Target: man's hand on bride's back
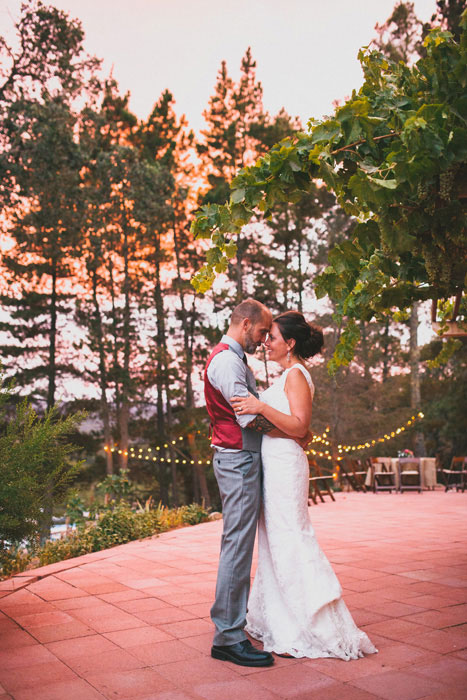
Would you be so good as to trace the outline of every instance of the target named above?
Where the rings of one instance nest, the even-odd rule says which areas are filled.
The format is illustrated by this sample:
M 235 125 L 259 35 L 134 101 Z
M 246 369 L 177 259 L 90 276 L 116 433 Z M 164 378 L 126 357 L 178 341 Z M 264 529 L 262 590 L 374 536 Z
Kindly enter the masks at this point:
M 313 436 L 312 430 L 308 430 L 305 436 L 301 438 L 295 438 L 295 441 L 303 448 L 301 449 L 305 449 L 309 443 L 311 443 Z

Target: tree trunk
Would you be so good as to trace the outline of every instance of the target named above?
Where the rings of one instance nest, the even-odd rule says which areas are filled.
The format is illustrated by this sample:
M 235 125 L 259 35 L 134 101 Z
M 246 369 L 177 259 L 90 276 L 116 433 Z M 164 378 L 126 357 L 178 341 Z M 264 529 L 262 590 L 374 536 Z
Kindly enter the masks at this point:
M 187 435 L 187 439 L 190 449 L 190 453 L 194 462 L 193 468 L 194 478 L 198 485 L 198 489 L 194 489 L 195 493 L 199 489 L 204 507 L 209 508 L 211 507 L 211 502 L 206 480 L 205 471 L 203 465 L 198 463 L 201 459 L 195 440 L 194 433 L 190 431 Z
M 295 234 L 297 239 L 298 255 L 298 310 L 303 314 L 303 281 L 302 258 L 302 247 L 303 237 L 300 231 L 296 230 Z
M 123 291 L 124 299 L 123 322 L 123 367 L 121 387 L 121 407 L 119 417 L 120 449 L 121 449 L 120 460 L 120 465 L 121 469 L 126 469 L 128 462 L 129 426 L 129 420 L 130 408 L 129 404 L 130 386 L 130 350 L 131 346 L 130 331 L 130 290 L 129 267 L 129 255 L 127 222 L 123 221 L 123 233 L 124 237 L 123 246 L 124 272 Z
M 382 380 L 383 384 L 386 382 L 389 376 L 389 319 L 386 319 L 384 327 L 383 344 L 383 361 Z
M 342 439 L 340 433 L 340 422 L 341 418 L 340 413 L 340 405 L 338 393 L 337 378 L 341 373 L 341 367 L 332 378 L 331 383 L 331 416 L 330 435 L 336 445 L 342 443 Z M 341 332 L 340 326 L 335 333 L 333 348 L 338 344 Z M 340 479 L 340 469 L 339 464 L 336 460 L 335 464 L 339 479 Z M 336 448 L 332 447 L 331 451 Z M 342 481 L 340 481 L 340 482 L 342 486 Z
M 43 505 L 42 512 L 39 524 L 39 534 L 41 547 L 42 547 L 49 538 L 50 540 L 50 534 L 52 522 L 53 508 L 52 485 L 50 480 L 44 491 Z
M 101 395 L 100 402 L 104 433 L 104 442 L 108 449 L 106 451 L 106 473 L 109 475 L 113 474 L 113 457 L 110 448 L 112 437 L 110 425 L 110 414 L 107 396 L 107 375 L 105 359 L 104 343 L 102 319 L 97 293 L 97 274 L 94 268 L 91 272 L 92 278 L 92 295 L 95 314 L 95 319 L 96 337 L 99 355 L 99 383 Z
M 164 391 L 166 384 L 165 373 L 166 363 L 165 359 L 166 345 L 165 329 L 164 308 L 161 284 L 161 265 L 160 261 L 161 253 L 160 233 L 155 232 L 155 278 L 154 297 L 156 312 L 156 341 L 157 345 L 156 356 L 157 421 L 157 435 L 159 440 L 167 440 L 167 436 L 166 425 L 164 415 Z M 166 480 L 165 466 L 163 462 L 159 466 L 159 476 L 160 496 L 163 503 L 168 504 L 169 495 Z
M 237 247 L 237 252 L 235 269 L 236 271 L 236 302 L 237 306 L 243 299 L 243 266 L 242 268 L 243 260 L 243 255 L 246 247 L 244 240 L 239 233 L 236 241 Z
M 360 321 L 361 341 L 362 357 L 364 374 L 364 378 L 368 389 L 371 382 L 371 376 L 369 364 L 368 338 L 367 335 L 367 324 L 364 320 Z
M 111 325 L 113 334 L 113 373 L 115 389 L 115 408 L 118 427 L 120 424 L 120 382 L 119 384 L 120 377 L 118 351 L 119 340 L 118 325 L 118 316 L 116 304 L 114 280 L 113 272 L 114 272 L 111 254 L 110 253 L 108 260 L 109 283 L 111 300 L 111 317 L 112 321 Z
M 171 438 L 168 440 L 171 469 L 172 489 L 172 501 L 171 505 L 175 507 L 179 505 L 178 482 L 178 473 L 176 462 L 176 454 Z M 172 427 L 173 427 L 171 402 L 170 389 L 168 385 L 168 374 L 167 367 L 165 367 L 166 389 L 167 422 L 167 432 L 169 436 L 173 435 Z
M 283 268 L 284 272 L 284 287 L 283 291 L 284 297 L 284 307 L 286 311 L 289 307 L 289 279 L 288 275 L 289 271 L 289 243 L 287 239 L 284 245 L 284 264 Z
M 194 406 L 194 396 L 192 380 L 193 357 L 190 348 L 190 329 L 188 319 L 188 314 L 185 303 L 185 295 L 183 285 L 183 280 L 181 274 L 181 270 L 180 249 L 177 231 L 177 223 L 174 215 L 173 227 L 174 249 L 176 261 L 177 275 L 177 287 L 181 310 L 181 317 L 183 333 L 183 338 L 185 373 L 185 399 L 186 409 L 191 410 Z
M 262 346 L 261 347 L 261 351 L 263 356 L 263 360 L 265 371 L 266 386 L 269 387 L 270 384 L 269 379 L 267 355 L 264 345 Z
M 284 301 L 284 308 L 286 311 L 289 307 L 289 262 L 290 250 L 289 227 L 289 221 L 288 210 L 286 207 L 285 211 L 284 234 L 284 263 L 283 267 L 284 275 L 284 285 L 283 289 Z
M 57 261 L 54 257 L 51 262 L 52 273 L 52 286 L 50 302 L 50 325 L 49 348 L 49 361 L 47 407 L 49 411 L 55 403 L 56 375 L 56 345 L 57 323 Z
M 419 411 L 421 406 L 420 378 L 419 371 L 419 361 L 418 332 L 419 319 L 418 314 L 419 302 L 414 302 L 411 309 L 410 320 L 410 370 L 411 408 L 415 411 Z M 416 431 L 414 435 L 414 450 L 415 456 L 422 457 L 426 455 L 426 450 L 424 436 L 420 431 Z
M 56 373 L 56 344 L 57 322 L 57 260 L 52 258 L 51 262 L 52 286 L 50 301 L 50 325 L 49 348 L 49 360 L 47 406 L 47 411 L 51 410 L 55 403 Z M 52 522 L 53 504 L 51 486 L 45 488 L 44 494 L 42 515 L 39 525 L 40 541 L 42 546 L 50 536 L 50 530 Z

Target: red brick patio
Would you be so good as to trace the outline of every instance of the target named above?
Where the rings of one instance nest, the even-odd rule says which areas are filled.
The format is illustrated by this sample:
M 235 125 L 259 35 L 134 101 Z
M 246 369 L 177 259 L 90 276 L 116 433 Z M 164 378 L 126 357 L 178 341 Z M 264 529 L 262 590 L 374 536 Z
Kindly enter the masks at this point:
M 358 624 L 366 630 L 380 650 L 377 655 L 351 662 L 335 660 L 294 660 L 279 658 L 271 669 L 250 669 L 210 659 L 212 632 L 209 612 L 215 585 L 217 559 L 222 522 L 214 521 L 35 570 L 0 585 L 0 700 L 97 700 L 102 698 L 152 700 L 219 700 L 291 698 L 313 700 L 416 700 L 465 700 L 467 696 L 467 494 L 439 491 L 409 494 L 338 494 L 337 501 L 311 507 L 311 515 L 320 541 L 341 580 L 347 602 Z

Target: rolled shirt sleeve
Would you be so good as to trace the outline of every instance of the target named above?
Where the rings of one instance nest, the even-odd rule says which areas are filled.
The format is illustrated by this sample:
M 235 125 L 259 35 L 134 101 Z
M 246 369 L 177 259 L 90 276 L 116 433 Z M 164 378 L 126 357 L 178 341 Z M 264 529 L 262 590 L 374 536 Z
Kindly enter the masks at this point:
M 250 371 L 243 361 L 234 351 L 226 350 L 217 354 L 211 361 L 207 370 L 207 374 L 209 381 L 213 387 L 221 392 L 225 400 L 230 404 L 230 399 L 234 396 L 247 397 L 249 393 L 246 373 Z M 251 414 L 245 414 L 239 415 L 235 414 L 236 420 L 240 427 L 245 428 L 248 424 L 254 420 L 256 416 Z

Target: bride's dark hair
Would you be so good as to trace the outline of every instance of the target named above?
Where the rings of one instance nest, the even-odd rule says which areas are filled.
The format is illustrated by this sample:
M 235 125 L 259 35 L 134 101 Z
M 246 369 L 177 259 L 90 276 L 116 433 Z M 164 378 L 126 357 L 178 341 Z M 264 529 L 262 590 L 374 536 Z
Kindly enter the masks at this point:
M 293 349 L 293 354 L 305 359 L 314 356 L 320 352 L 324 344 L 323 330 L 320 327 L 307 322 L 302 313 L 295 311 L 288 311 L 281 314 L 273 320 L 278 326 L 284 340 L 295 339 L 295 345 Z

